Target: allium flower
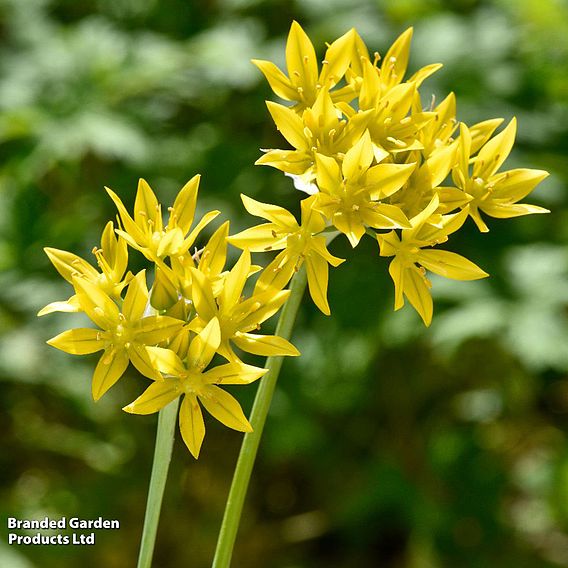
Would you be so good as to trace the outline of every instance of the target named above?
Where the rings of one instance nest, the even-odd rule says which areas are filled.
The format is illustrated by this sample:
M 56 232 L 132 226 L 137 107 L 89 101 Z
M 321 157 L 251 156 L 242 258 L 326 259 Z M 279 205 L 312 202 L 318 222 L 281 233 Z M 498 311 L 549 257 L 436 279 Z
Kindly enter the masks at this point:
M 111 189 L 105 188 L 118 209 L 123 229 L 116 232 L 127 241 L 129 245 L 143 253 L 150 261 L 158 261 L 167 256 L 181 254 L 191 248 L 202 229 L 218 215 L 220 211 L 213 211 L 206 214 L 192 230 L 200 177 L 197 174 L 180 191 L 173 205 L 169 210 L 170 214 L 168 223 L 164 226 L 161 207 L 154 193 L 145 180 L 140 178 L 134 206 L 134 219 L 130 216 L 119 197 Z
M 260 291 L 282 289 L 305 261 L 307 273 L 309 290 L 314 303 L 324 314 L 329 315 L 330 310 L 327 298 L 328 276 L 328 263 L 335 267 L 345 261 L 334 256 L 327 250 L 325 237 L 320 234 L 326 226 L 323 216 L 313 208 L 316 195 L 301 201 L 301 224 L 299 225 L 293 215 L 283 208 L 259 202 L 242 194 L 242 200 L 248 212 L 268 220 L 270 222 L 248 229 L 231 237 L 227 240 L 236 247 L 250 250 L 252 252 L 264 252 L 272 250 L 282 250 L 268 266 L 259 278 L 255 290 Z
M 336 86 L 342 79 L 350 63 L 354 47 L 353 43 L 356 32 L 352 29 L 332 43 L 327 49 L 320 73 L 315 52 L 312 42 L 298 23 L 294 21 L 291 26 L 286 47 L 286 63 L 289 76 L 286 76 L 273 62 L 253 59 L 252 62 L 262 71 L 274 92 L 284 100 L 296 102 L 294 109 L 300 112 L 304 109 L 313 105 L 321 88 L 330 89 Z M 338 97 L 342 94 L 340 89 Z
M 122 291 L 132 277 L 132 273 L 125 274 L 127 268 L 128 258 L 127 245 L 123 240 L 115 236 L 113 223 L 109 221 L 102 232 L 101 247 L 92 249 L 101 272 L 97 271 L 91 264 L 73 253 L 48 247 L 43 249 L 57 270 L 66 281 L 73 284 L 76 277 L 83 277 L 97 286 L 104 292 L 115 299 L 120 297 Z M 81 308 L 76 296 L 72 296 L 69 300 L 50 303 L 37 313 L 39 317 L 56 311 L 65 312 L 79 312 Z
M 334 51 L 334 62 L 344 75 L 345 86 L 335 80 L 325 84 L 317 83 L 318 69 L 313 46 L 298 24 L 293 23 L 287 46 L 288 79 L 271 64 L 264 62 L 260 65 L 276 94 L 298 104 L 289 107 L 273 102 L 266 103 L 277 128 L 293 149 L 268 149 L 255 163 L 277 168 L 292 178 L 296 187 L 313 196 L 302 202 L 302 215 L 309 218 L 308 206 L 322 214 L 329 231 L 332 227 L 345 234 L 354 248 L 366 233 L 375 234 L 381 245 L 381 256 L 395 256 L 389 268 L 395 282 L 395 308 L 401 307 L 406 296 L 428 325 L 431 319 L 432 306 L 426 269 L 459 279 L 481 278 L 486 274 L 468 261 L 449 252 L 431 250 L 459 228 L 469 214 L 482 231 L 488 231 L 480 212 L 499 218 L 546 212 L 542 207 L 517 203 L 548 175 L 545 171 L 522 169 L 498 172 L 511 149 L 516 129 L 514 120 L 500 133 L 491 138 L 503 120 L 499 118 L 479 122 L 468 128 L 456 119 L 456 97 L 452 92 L 436 106 L 423 107 L 419 91 L 425 79 L 440 68 L 440 64 L 427 65 L 406 79 L 409 62 L 412 27 L 400 35 L 382 58 L 377 52 L 372 57 L 360 36 L 353 30 L 339 40 L 352 46 L 349 64 Z M 261 277 L 257 285 L 284 286 L 291 276 L 290 259 L 301 258 L 283 238 L 298 230 L 285 222 L 262 225 L 237 235 L 234 244 L 251 250 L 284 249 Z M 314 262 L 307 264 L 312 298 L 324 313 L 329 313 L 326 297 L 328 270 L 320 254 L 317 279 L 314 273 Z M 323 238 L 321 226 L 309 231 L 312 239 Z M 293 87 L 310 94 L 301 100 L 293 93 Z
M 501 172 L 497 172 L 512 149 L 516 132 L 516 120 L 513 118 L 506 128 L 483 146 L 473 161 L 473 168 L 470 174 L 470 158 L 473 152 L 471 134 L 467 126 L 461 124 L 460 135 L 460 151 L 459 160 L 453 174 L 455 184 L 469 196 L 469 214 L 474 220 L 480 231 L 485 232 L 489 230 L 481 216 L 480 211 L 494 218 L 508 218 L 535 213 L 548 213 L 547 209 L 533 205 L 516 203 L 531 193 L 535 186 L 548 176 L 548 172 L 542 170 L 526 169 L 518 169 Z
M 467 208 L 456 214 L 443 216 L 435 213 L 440 203 L 436 194 L 426 209 L 410 220 L 412 228 L 402 230 L 402 235 L 400 239 L 395 231 L 377 235 L 381 256 L 395 256 L 388 269 L 395 285 L 395 311 L 404 306 L 405 295 L 420 315 L 426 325 L 430 325 L 432 319 L 433 305 L 429 290 L 431 285 L 426 276 L 425 269 L 446 277 L 462 280 L 476 280 L 489 275 L 470 261 L 455 253 L 429 248 L 448 240 L 448 235 L 459 229 L 467 217 Z
M 231 361 L 239 361 L 231 345 L 232 344 L 246 352 L 264 356 L 296 356 L 301 353 L 288 341 L 275 335 L 261 335 L 250 332 L 260 329 L 260 325 L 278 311 L 288 298 L 291 291 L 287 290 L 259 292 L 246 299 L 242 294 L 245 284 L 251 272 L 250 252 L 245 249 L 239 260 L 225 278 L 224 285 L 219 295 L 215 296 L 211 283 L 199 269 L 192 269 L 193 277 L 193 302 L 198 317 L 191 322 L 191 330 L 201 330 L 213 319 L 218 319 L 221 335 L 221 339 L 217 351 L 224 357 Z
M 162 380 L 157 380 L 147 388 L 145 392 L 130 404 L 124 407 L 125 411 L 134 414 L 150 414 L 156 412 L 180 396 L 184 396 L 179 413 L 179 425 L 184 442 L 194 457 L 198 457 L 205 433 L 205 427 L 199 402 L 213 416 L 228 427 L 244 432 L 250 432 L 252 429 L 239 404 L 233 397 L 219 386 L 229 384 L 248 384 L 260 378 L 267 370 L 235 362 L 216 366 L 206 370 L 210 364 L 221 343 L 221 332 L 218 319 L 214 317 L 201 332 L 191 342 L 187 352 L 182 358 L 172 350 L 158 347 L 148 347 L 148 353 L 153 365 L 165 376 Z
M 341 167 L 336 160 L 320 154 L 316 154 L 318 191 L 313 208 L 323 214 L 340 232 L 347 236 L 352 246 L 356 247 L 368 227 L 383 229 L 410 227 L 407 217 L 399 207 L 379 201 L 390 196 L 400 189 L 414 170 L 416 164 L 380 164 L 370 167 L 373 160 L 373 146 L 368 132 L 345 154 Z
M 98 400 L 124 374 L 130 360 L 140 373 L 151 378 L 159 377 L 147 354 L 145 345 L 155 345 L 165 340 L 182 327 L 183 322 L 167 316 L 157 315 L 145 315 L 149 297 L 145 279 L 145 271 L 141 271 L 130 282 L 121 308 L 99 287 L 86 279 L 79 277 L 73 279 L 80 307 L 100 329 L 82 328 L 68 330 L 49 340 L 48 344 L 70 354 L 83 355 L 105 350 L 94 371 L 92 386 L 93 399 Z

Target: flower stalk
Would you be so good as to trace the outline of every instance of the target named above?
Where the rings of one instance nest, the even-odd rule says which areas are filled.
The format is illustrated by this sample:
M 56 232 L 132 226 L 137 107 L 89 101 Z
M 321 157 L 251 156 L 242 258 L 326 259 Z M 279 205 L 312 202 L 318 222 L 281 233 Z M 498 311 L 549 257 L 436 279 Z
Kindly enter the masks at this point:
M 174 437 L 179 401 L 179 397 L 159 411 L 155 450 L 154 455 L 148 496 L 142 536 L 137 568 L 150 568 L 151 566 L 162 503 L 174 441 Z
M 260 383 L 251 412 L 250 421 L 253 431 L 245 434 L 239 455 L 226 505 L 212 568 L 229 568 L 240 521 L 244 502 L 260 441 L 283 360 L 282 356 L 268 357 L 266 365 L 268 371 Z M 302 266 L 294 276 L 290 286 L 291 294 L 282 311 L 276 329 L 276 335 L 289 340 L 291 335 L 298 311 L 307 283 L 306 267 Z

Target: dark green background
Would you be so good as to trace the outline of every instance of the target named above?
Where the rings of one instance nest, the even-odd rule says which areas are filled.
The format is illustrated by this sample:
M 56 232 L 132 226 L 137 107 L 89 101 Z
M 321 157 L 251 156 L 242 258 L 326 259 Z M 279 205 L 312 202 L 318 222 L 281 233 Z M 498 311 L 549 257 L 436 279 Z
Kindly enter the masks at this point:
M 334 253 L 349 260 L 332 272 L 329 293 L 332 316 L 327 318 L 305 302 L 293 339 L 304 355 L 285 364 L 253 478 L 235 553 L 236 568 L 456 568 L 538 568 L 568 566 L 568 282 L 566 184 L 568 176 L 568 4 L 563 0 L 424 1 L 308 0 L 300 2 L 243 0 L 192 2 L 177 0 L 0 0 L 0 328 L 0 437 L 0 566 L 8 568 L 134 567 L 153 450 L 156 416 L 136 417 L 119 411 L 148 384 L 132 372 L 96 405 L 90 398 L 90 377 L 97 357 L 72 357 L 45 346 L 45 340 L 78 321 L 63 314 L 36 319 L 39 307 L 71 294 L 41 251 L 47 245 L 89 256 L 114 208 L 102 188 L 108 184 L 131 205 L 138 177 L 145 177 L 167 206 L 187 179 L 202 172 L 201 211 L 219 207 L 235 231 L 256 222 L 243 214 L 240 192 L 297 210 L 298 194 L 278 171 L 252 166 L 261 148 L 283 146 L 263 102 L 272 95 L 250 57 L 283 60 L 286 33 L 294 17 L 302 23 L 322 55 L 324 45 L 355 25 L 371 49 L 383 52 L 408 25 L 416 26 L 410 70 L 435 61 L 445 66 L 421 88 L 424 102 L 456 92 L 459 119 L 471 123 L 493 117 L 519 117 L 518 143 L 506 166 L 545 168 L 552 173 L 529 201 L 551 208 L 551 215 L 490 222 L 490 234 L 480 235 L 470 221 L 447 245 L 491 272 L 491 279 L 472 283 L 434 280 L 435 317 L 428 330 L 409 307 L 393 314 L 393 288 L 376 244 L 367 239 L 354 251 L 340 238 L 331 246 Z M 202 568 L 210 563 L 241 435 L 208 419 L 205 446 L 197 463 L 177 439 L 157 545 L 155 566 Z M 98 531 L 96 547 L 7 547 L 7 515 L 26 518 L 69 516 L 119 518 L 121 531 Z M 255 386 L 233 390 L 249 411 Z

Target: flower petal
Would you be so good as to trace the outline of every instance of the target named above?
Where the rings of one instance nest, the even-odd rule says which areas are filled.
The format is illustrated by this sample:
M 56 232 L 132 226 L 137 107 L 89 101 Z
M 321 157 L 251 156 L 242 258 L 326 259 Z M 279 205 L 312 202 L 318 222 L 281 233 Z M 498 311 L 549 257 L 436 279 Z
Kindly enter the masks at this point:
M 56 269 L 62 277 L 73 285 L 73 278 L 79 275 L 85 276 L 91 279 L 96 279 L 99 274 L 95 268 L 91 266 L 88 262 L 73 253 L 45 246 L 44 251 Z
M 145 415 L 154 413 L 160 410 L 177 398 L 180 394 L 178 381 L 174 379 L 167 379 L 152 383 L 136 400 L 123 408 L 124 411 L 133 414 Z
M 189 232 L 193 222 L 200 179 L 199 173 L 189 180 L 183 187 L 178 194 L 173 205 L 168 228 L 176 226 L 180 228 L 184 236 Z
M 147 307 L 149 294 L 147 288 L 145 270 L 142 270 L 130 281 L 124 300 L 122 308 L 122 312 L 126 319 L 131 321 L 141 319 Z
M 206 381 L 211 384 L 249 384 L 255 381 L 264 375 L 268 370 L 239 362 L 239 363 L 234 362 L 217 366 L 207 371 L 203 376 Z
M 75 277 L 73 283 L 76 290 L 79 303 L 81 307 L 93 322 L 103 329 L 113 328 L 119 320 L 119 308 L 112 299 L 100 288 L 95 284 L 82 277 Z
M 81 355 L 94 353 L 105 348 L 105 343 L 101 337 L 101 332 L 97 330 L 89 328 L 78 328 L 65 331 L 53 338 L 47 341 L 48 344 L 64 352 L 77 355 Z
M 304 132 L 304 123 L 298 114 L 289 108 L 271 101 L 266 102 L 269 111 L 275 123 L 277 128 L 287 141 L 295 148 L 301 150 L 308 150 L 308 141 Z
M 132 342 L 127 349 L 128 355 L 130 360 L 134 366 L 142 375 L 154 380 L 161 380 L 162 377 L 154 366 L 147 350 L 146 346 L 135 342 Z
M 215 231 L 204 248 L 199 260 L 198 268 L 205 274 L 209 274 L 210 277 L 219 275 L 223 270 L 225 265 L 227 253 L 227 239 L 229 231 L 229 221 L 226 221 Z
M 218 318 L 214 317 L 207 325 L 192 341 L 189 348 L 188 359 L 189 366 L 201 370 L 205 369 L 211 361 L 221 342 L 221 331 Z
M 299 356 L 300 352 L 290 342 L 283 338 L 275 335 L 264 335 L 248 333 L 238 333 L 232 339 L 235 345 L 244 351 L 250 353 L 263 356 Z
M 474 280 L 486 277 L 489 275 L 472 262 L 460 255 L 452 252 L 439 250 L 420 250 L 416 257 L 417 261 L 428 270 L 445 277 L 460 280 Z
M 95 401 L 99 400 L 118 380 L 124 373 L 128 366 L 129 360 L 128 353 L 123 349 L 107 351 L 100 358 L 94 372 L 92 383 L 92 396 Z
M 251 268 L 251 263 L 250 252 L 245 249 L 237 262 L 226 277 L 224 286 L 219 301 L 220 308 L 222 312 L 227 312 L 234 306 L 238 304 Z
M 201 318 L 208 321 L 215 317 L 218 312 L 210 281 L 200 270 L 191 267 L 192 281 L 192 299 L 195 309 Z
M 134 207 L 134 220 L 137 226 L 141 228 L 146 233 L 151 233 L 155 231 L 160 232 L 162 229 L 162 222 L 161 207 L 154 193 L 147 182 L 140 177 L 138 184 Z
M 345 155 L 342 166 L 342 171 L 346 180 L 351 180 L 356 181 L 368 170 L 373 160 L 374 155 L 372 141 L 369 133 L 367 129 L 360 139 Z
M 252 215 L 266 219 L 286 231 L 291 232 L 298 230 L 298 224 L 294 216 L 284 208 L 278 206 L 257 201 L 241 193 L 241 199 L 246 210 Z
M 326 52 L 319 79 L 319 83 L 326 88 L 330 89 L 339 83 L 343 77 L 350 63 L 354 46 L 354 42 L 355 30 L 352 28 L 333 42 L 329 47 Z
M 298 22 L 293 21 L 289 33 L 286 46 L 286 61 L 288 73 L 291 83 L 297 87 L 301 87 L 307 91 L 314 91 L 318 77 L 318 67 L 315 50 L 309 38 Z
M 285 100 L 292 101 L 298 100 L 299 95 L 297 89 L 293 87 L 288 78 L 275 64 L 269 61 L 254 59 L 250 61 L 259 68 L 259 70 L 263 73 L 271 88 L 275 94 Z
M 371 198 L 375 200 L 390 196 L 400 189 L 412 174 L 416 167 L 415 163 L 409 164 L 379 164 L 370 168 L 367 172 L 364 183 L 367 188 L 370 192 Z
M 241 249 L 247 249 L 252 252 L 264 252 L 270 250 L 280 250 L 286 246 L 287 232 L 280 238 L 276 231 L 279 227 L 273 223 L 265 223 L 250 228 L 227 238 L 227 241 L 234 246 Z M 276 238 L 273 234 L 277 234 Z
M 194 395 L 187 394 L 184 398 L 181 405 L 179 416 L 179 421 L 180 431 L 184 442 L 193 456 L 197 459 L 199 455 L 202 444 L 205 434 L 205 426 L 201 409 Z
M 309 291 L 312 298 L 317 307 L 326 315 L 330 315 L 330 309 L 327 299 L 328 277 L 328 264 L 326 260 L 317 254 L 310 254 L 306 259 L 306 265 Z
M 59 301 L 53 302 L 49 304 L 40 310 L 37 314 L 38 317 L 40 317 L 51 313 L 58 312 L 75 313 L 80 311 L 80 306 L 76 297 L 77 296 L 72 296 L 69 300 L 65 301 Z
M 484 145 L 481 149 L 474 164 L 473 172 L 473 176 L 485 179 L 495 173 L 507 158 L 512 148 L 515 139 L 517 126 L 515 117 L 513 118 L 504 130 Z
M 145 233 L 135 222 L 130 216 L 118 195 L 109 188 L 105 187 L 107 192 L 117 207 L 122 225 L 125 231 L 138 245 L 142 245 L 146 241 Z
M 170 349 L 149 346 L 146 349 L 150 360 L 153 367 L 160 371 L 161 373 L 179 377 L 186 371 L 182 361 L 176 353 Z
M 387 88 L 401 83 L 406 72 L 409 58 L 410 45 L 414 29 L 410 27 L 398 37 L 388 50 L 383 60 L 381 68 L 381 80 Z
M 402 277 L 403 283 L 403 291 L 406 296 L 412 305 L 422 318 L 426 326 L 430 325 L 433 313 L 433 303 L 429 288 L 429 282 L 419 269 L 414 266 L 410 267 L 406 267 L 403 271 Z
M 203 229 L 221 213 L 217 210 L 213 210 L 205 214 L 186 238 L 180 247 L 180 249 L 184 251 L 189 250 Z
M 233 429 L 244 432 L 251 432 L 252 428 L 245 416 L 239 403 L 228 393 L 216 386 L 210 385 L 203 396 L 199 396 L 199 400 L 210 414 L 225 425 Z

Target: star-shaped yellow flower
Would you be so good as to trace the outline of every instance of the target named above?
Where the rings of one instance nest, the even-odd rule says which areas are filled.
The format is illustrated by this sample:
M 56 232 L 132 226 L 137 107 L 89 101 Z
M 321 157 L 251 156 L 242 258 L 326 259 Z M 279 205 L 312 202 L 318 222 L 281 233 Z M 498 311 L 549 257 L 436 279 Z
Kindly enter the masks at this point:
M 212 319 L 218 319 L 221 333 L 221 340 L 217 351 L 224 357 L 231 361 L 238 361 L 231 344 L 236 346 L 246 352 L 264 356 L 296 356 L 301 354 L 290 342 L 279 336 L 254 334 L 250 332 L 260 329 L 260 325 L 278 311 L 288 298 L 290 290 L 270 290 L 254 294 L 246 299 L 242 294 L 246 282 L 251 272 L 250 252 L 245 249 L 239 260 L 225 278 L 222 290 L 217 297 L 209 279 L 198 269 L 192 269 L 193 277 L 193 287 L 192 298 L 198 318 L 191 323 L 191 329 L 200 330 Z
M 190 249 L 202 229 L 218 215 L 220 211 L 212 211 L 205 214 L 195 227 L 191 230 L 194 219 L 200 176 L 196 175 L 180 190 L 170 210 L 169 221 L 165 227 L 162 217 L 161 207 L 153 191 L 145 180 L 140 178 L 134 206 L 134 219 L 130 216 L 119 197 L 111 189 L 105 188 L 118 209 L 123 230 L 116 230 L 131 246 L 144 254 L 149 260 L 158 262 L 167 256 L 183 254 Z
M 126 242 L 115 234 L 112 222 L 108 222 L 103 231 L 101 241 L 101 248 L 93 248 L 93 253 L 96 257 L 101 273 L 89 263 L 77 255 L 63 250 L 47 247 L 44 250 L 56 269 L 67 282 L 73 284 L 75 278 L 80 276 L 95 284 L 111 297 L 118 299 L 122 291 L 133 276 L 130 272 L 125 276 L 128 260 L 128 254 Z M 41 316 L 57 311 L 64 312 L 75 312 L 80 311 L 80 305 L 75 295 L 65 301 L 52 302 L 37 313 Z
M 221 342 L 221 332 L 218 319 L 213 318 L 201 332 L 192 339 L 186 357 L 183 359 L 171 350 L 158 347 L 147 347 L 148 353 L 153 365 L 165 376 L 162 380 L 157 380 L 147 388 L 145 392 L 133 402 L 123 408 L 126 412 L 137 414 L 150 414 L 156 412 L 180 396 L 184 396 L 179 415 L 179 425 L 183 440 L 194 457 L 198 457 L 205 434 L 205 427 L 200 402 L 211 415 L 230 428 L 249 433 L 252 429 L 237 400 L 219 386 L 229 384 L 249 384 L 262 376 L 267 370 L 240 363 L 228 363 L 207 369 L 219 347 Z
M 259 202 L 242 194 L 241 196 L 245 207 L 250 214 L 269 220 L 269 222 L 246 230 L 228 238 L 229 242 L 238 248 L 247 249 L 253 252 L 264 252 L 270 250 L 282 250 L 265 269 L 257 281 L 255 291 L 276 290 L 282 289 L 287 284 L 294 273 L 305 261 L 307 273 L 309 290 L 314 302 L 324 314 L 329 315 L 330 310 L 327 298 L 328 276 L 328 263 L 335 267 L 345 261 L 330 254 L 327 249 L 325 236 L 320 234 L 327 227 L 321 214 L 313 209 L 315 195 L 301 201 L 301 224 L 299 225 L 293 215 L 284 208 Z
M 534 187 L 549 175 L 547 171 L 532 169 L 516 169 L 503 172 L 497 172 L 508 156 L 512 148 L 516 133 L 516 120 L 513 118 L 504 130 L 484 145 L 474 159 L 472 171 L 470 167 L 471 155 L 475 152 L 470 131 L 463 123 L 460 129 L 460 149 L 458 165 L 453 172 L 453 179 L 457 186 L 469 196 L 469 213 L 482 233 L 489 230 L 481 216 L 481 212 L 496 218 L 510 218 L 535 213 L 548 213 L 547 209 L 538 206 L 517 203 L 532 191 Z
M 295 110 L 300 112 L 304 109 L 313 105 L 322 87 L 330 90 L 340 82 L 348 68 L 353 50 L 353 44 L 355 31 L 352 29 L 336 40 L 328 47 L 322 66 L 321 72 L 318 71 L 318 64 L 316 54 L 312 43 L 298 22 L 294 21 L 291 26 L 286 47 L 286 63 L 289 76 L 286 76 L 273 62 L 253 59 L 252 62 L 262 71 L 275 94 L 285 100 L 295 102 Z
M 267 106 L 278 129 L 284 137 L 295 149 L 291 150 L 269 150 L 255 162 L 255 164 L 272 166 L 288 174 L 295 179 L 297 187 L 309 193 L 315 192 L 310 186 L 316 176 L 315 165 L 315 157 L 316 153 L 332 157 L 338 157 L 346 153 L 362 136 L 372 115 L 373 111 L 353 113 L 346 119 L 340 117 L 328 91 L 321 89 L 313 107 L 306 109 L 301 116 L 288 107 L 268 101 Z
M 318 192 L 315 197 L 314 208 L 325 216 L 338 230 L 346 235 L 353 247 L 357 245 L 368 227 L 383 229 L 410 227 L 409 221 L 400 208 L 380 201 L 398 191 L 408 179 L 416 164 L 380 164 L 370 167 L 373 160 L 373 146 L 369 135 L 366 131 L 360 140 L 347 152 L 340 167 L 335 159 L 320 154 L 316 155 Z
M 426 325 L 430 325 L 433 313 L 433 304 L 430 292 L 431 283 L 426 276 L 426 269 L 446 277 L 461 280 L 474 280 L 489 276 L 472 262 L 453 252 L 437 250 L 429 248 L 448 240 L 448 235 L 459 229 L 467 217 L 467 208 L 455 214 L 442 216 L 436 212 L 439 205 L 439 199 L 436 194 L 426 209 L 410 220 L 412 229 L 402 229 L 402 238 L 399 238 L 395 231 L 385 234 L 377 234 L 381 256 L 395 256 L 388 269 L 395 286 L 395 311 L 404 306 L 404 295 L 420 315 Z
M 100 288 L 85 278 L 77 277 L 74 281 L 78 302 L 81 308 L 100 329 L 82 328 L 68 330 L 49 340 L 48 344 L 70 354 L 83 355 L 105 350 L 94 371 L 92 386 L 93 399 L 98 400 L 124 374 L 130 360 L 140 373 L 151 378 L 159 377 L 148 356 L 145 346 L 157 344 L 167 339 L 182 327 L 184 322 L 167 316 L 153 315 L 145 315 L 148 304 L 148 293 L 145 277 L 145 271 L 141 271 L 130 282 L 121 308 Z

